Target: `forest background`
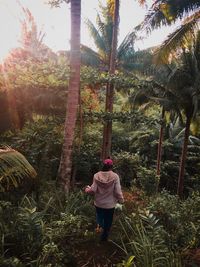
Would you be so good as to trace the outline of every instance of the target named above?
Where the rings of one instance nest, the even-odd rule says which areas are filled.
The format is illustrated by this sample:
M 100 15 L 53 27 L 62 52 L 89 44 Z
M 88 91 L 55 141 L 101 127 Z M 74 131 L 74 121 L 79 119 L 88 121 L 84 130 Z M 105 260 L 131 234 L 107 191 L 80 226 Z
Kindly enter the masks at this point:
M 200 36 L 198 27 L 199 15 L 199 1 L 184 1 L 177 3 L 170 1 L 155 1 L 145 16 L 144 21 L 125 36 L 121 43 L 117 40 L 119 16 L 116 6 L 120 8 L 119 1 L 108 1 L 101 7 L 95 24 L 89 19 L 86 23 L 96 46 L 95 50 L 91 47 L 79 44 L 80 22 L 80 0 L 71 1 L 71 51 L 54 52 L 43 42 L 44 34 L 38 28 L 34 18 L 29 9 L 22 7 L 24 18 L 21 22 L 21 33 L 20 46 L 12 50 L 0 66 L 0 132 L 1 148 L 0 152 L 1 222 L 1 229 L 0 261 L 3 266 L 97 266 L 146 266 L 199 266 L 199 222 L 200 218 L 199 201 L 199 155 L 200 151 L 199 108 L 199 92 Z M 104 250 L 99 258 L 96 236 L 93 230 L 95 218 L 91 198 L 83 194 L 83 187 L 92 181 L 93 174 L 101 168 L 102 159 L 111 155 L 115 164 L 115 170 L 120 176 L 126 202 L 121 212 L 117 212 L 113 230 L 112 245 L 105 245 L 111 257 Z M 180 24 L 161 45 L 143 50 L 135 50 L 135 43 L 140 37 L 140 31 L 149 33 L 155 28 L 175 23 L 179 18 Z M 67 1 L 48 1 L 55 7 Z M 90 254 L 91 247 L 97 248 Z

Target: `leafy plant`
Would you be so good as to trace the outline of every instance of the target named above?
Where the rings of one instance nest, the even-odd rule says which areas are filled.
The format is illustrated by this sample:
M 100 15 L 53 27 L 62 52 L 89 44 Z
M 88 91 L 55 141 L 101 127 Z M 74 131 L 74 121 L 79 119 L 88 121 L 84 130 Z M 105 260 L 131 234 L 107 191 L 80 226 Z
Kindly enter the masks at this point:
M 37 264 L 40 266 L 52 266 L 59 267 L 63 266 L 64 267 L 67 262 L 64 261 L 64 252 L 60 249 L 58 247 L 54 242 L 50 242 L 50 243 L 45 244 L 42 249 L 42 251 L 40 255 L 37 260 Z
M 164 237 L 165 236 L 165 232 L 163 228 L 159 223 L 159 220 L 151 213 L 144 215 L 139 215 L 133 214 L 129 217 L 125 217 L 123 221 L 121 221 L 121 226 L 123 230 L 124 238 L 123 237 L 120 246 L 126 255 L 135 255 L 135 266 L 156 267 L 176 266 L 178 267 L 182 265 L 173 265 L 172 259 L 170 255 L 173 254 L 166 245 Z M 172 258 L 176 258 L 175 256 Z
M 156 175 L 156 171 L 157 170 L 153 169 L 150 170 L 144 167 L 140 166 L 138 169 L 137 177 L 138 175 L 137 182 L 140 187 L 141 185 L 141 187 L 148 196 L 155 194 L 157 191 L 159 181 L 159 177 Z
M 180 201 L 176 195 L 172 195 L 165 191 L 164 191 L 156 198 L 151 200 L 151 204 L 149 206 L 151 212 L 157 216 L 162 224 L 164 228 L 167 233 L 166 237 L 166 241 L 173 251 L 174 249 L 186 247 L 191 248 L 195 248 L 199 246 L 200 226 L 199 228 L 200 214 L 199 208 L 200 202 L 200 198 L 199 193 L 194 193 L 189 197 L 186 200 Z
M 20 207 L 18 213 L 16 217 L 15 226 L 15 231 L 13 237 L 14 241 L 15 239 L 14 245 L 14 249 L 15 251 L 19 251 L 20 255 L 18 256 L 23 255 L 24 259 L 28 260 L 29 258 L 33 258 L 37 256 L 41 248 L 42 241 L 44 233 L 44 231 L 43 212 L 38 212 L 35 207 L 27 208 L 29 207 Z
M 131 256 L 127 259 L 129 260 L 123 260 L 122 263 L 117 264 L 117 267 L 136 267 L 136 266 L 133 261 L 134 261 L 135 257 L 133 256 Z
M 60 154 L 63 137 L 61 124 L 62 120 L 55 117 L 45 117 L 35 116 L 33 122 L 26 123 L 24 128 L 16 135 L 11 135 L 6 134 L 2 136 L 2 144 L 8 144 L 13 147 L 14 147 L 28 158 L 30 162 L 35 168 L 40 176 L 44 177 L 55 178 L 56 177 Z
M 17 151 L 13 149 L 9 148 L 5 148 L 0 150 L 0 190 L 1 192 L 8 191 L 18 187 L 22 184 L 27 180 L 34 180 L 37 174 L 33 167 L 32 167 L 23 155 Z
M 90 196 L 86 194 L 81 190 L 80 191 L 74 192 L 70 194 L 67 198 L 65 205 L 65 213 L 76 215 L 81 215 L 87 218 L 89 218 L 93 217 L 92 214 L 94 214 L 94 210 L 90 207 L 92 207 L 92 200 Z
M 115 152 L 114 157 L 116 164 L 116 170 L 119 174 L 122 181 L 122 184 L 125 186 L 131 186 L 133 183 L 135 179 L 137 179 L 138 166 L 140 163 L 140 159 L 138 155 L 135 155 L 128 152 L 119 152 L 121 153 L 116 153 Z

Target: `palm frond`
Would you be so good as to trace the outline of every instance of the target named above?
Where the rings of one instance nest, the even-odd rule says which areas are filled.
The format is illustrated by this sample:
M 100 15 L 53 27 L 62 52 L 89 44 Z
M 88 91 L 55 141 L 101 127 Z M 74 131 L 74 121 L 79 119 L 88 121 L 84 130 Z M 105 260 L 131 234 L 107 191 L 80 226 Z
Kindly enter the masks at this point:
M 196 37 L 196 41 L 194 45 L 194 52 L 197 62 L 197 66 L 200 71 L 200 31 L 198 31 Z
M 8 191 L 14 188 L 16 188 L 20 185 L 27 180 L 31 180 L 35 178 L 37 174 L 33 167 L 30 164 L 22 154 L 15 150 L 10 148 L 6 148 L 4 149 L 0 149 L 0 192 Z
M 88 65 L 90 66 L 97 67 L 104 63 L 100 57 L 100 54 L 99 54 L 90 48 L 84 45 L 81 45 L 81 60 L 84 65 Z
M 164 107 L 165 111 L 170 111 L 170 112 L 174 111 L 178 112 L 179 110 L 177 106 L 177 101 L 175 97 L 172 99 L 173 98 L 161 97 L 149 97 L 150 100 L 154 101 L 154 102 L 159 104 L 160 106 Z
M 194 14 L 185 20 L 183 24 L 176 30 L 167 37 L 167 38 L 155 53 L 155 62 L 158 63 L 166 63 L 169 61 L 169 57 L 171 53 L 181 47 L 186 47 L 187 45 L 191 43 L 191 41 L 195 35 L 196 30 L 198 26 L 198 22 L 200 19 L 200 11 L 199 11 Z
M 100 50 L 102 52 L 106 51 L 106 48 L 105 43 L 103 38 L 100 34 L 97 29 L 92 22 L 88 19 L 87 18 L 86 22 L 85 22 L 88 27 L 88 28 L 93 39 L 98 50 Z
M 155 0 L 148 13 L 145 17 L 144 21 L 141 26 L 141 28 L 145 29 L 147 32 L 151 32 L 152 30 L 160 27 L 164 25 L 170 25 L 174 23 L 177 19 L 182 19 L 186 16 L 191 12 L 197 12 L 200 7 L 200 1 L 198 0 L 180 0 L 182 1 L 174 0 Z
M 128 49 L 130 52 L 130 47 L 133 52 L 134 50 L 134 42 L 135 42 L 137 37 L 135 32 L 134 31 L 126 35 L 124 39 L 118 48 L 117 55 L 118 60 L 122 57 L 123 57 L 124 53 L 125 55 Z
M 98 24 L 98 27 L 102 27 L 100 29 L 102 33 L 102 37 L 104 38 L 104 42 L 106 49 L 107 50 L 105 50 L 107 54 L 110 54 L 111 50 L 112 40 L 113 24 L 112 18 L 110 14 L 110 18 L 108 13 L 108 17 L 106 19 L 106 23 L 102 24 Z

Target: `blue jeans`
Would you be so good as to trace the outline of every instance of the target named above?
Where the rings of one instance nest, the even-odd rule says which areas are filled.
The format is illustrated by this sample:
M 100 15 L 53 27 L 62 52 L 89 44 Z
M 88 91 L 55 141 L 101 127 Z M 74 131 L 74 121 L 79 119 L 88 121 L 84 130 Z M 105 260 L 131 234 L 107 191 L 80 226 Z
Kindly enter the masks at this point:
M 101 241 L 106 241 L 108 237 L 109 232 L 112 224 L 114 211 L 114 208 L 108 209 L 107 209 L 96 207 L 96 213 L 97 223 L 103 230 L 101 237 Z

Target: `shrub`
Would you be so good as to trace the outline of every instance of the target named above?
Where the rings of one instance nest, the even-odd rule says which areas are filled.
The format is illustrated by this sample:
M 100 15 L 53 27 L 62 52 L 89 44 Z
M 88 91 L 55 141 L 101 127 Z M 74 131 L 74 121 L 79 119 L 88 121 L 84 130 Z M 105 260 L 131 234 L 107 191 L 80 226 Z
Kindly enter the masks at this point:
M 43 247 L 40 255 L 36 261 L 37 262 L 37 266 L 44 267 L 48 266 L 49 267 L 59 267 L 72 266 L 70 267 L 76 266 L 73 257 L 67 250 L 67 248 L 63 249 L 61 247 L 59 248 L 54 242 L 50 242 L 46 244 L 45 243 Z
M 138 176 L 137 180 L 137 184 L 141 187 L 148 196 L 155 194 L 157 191 L 159 181 L 159 177 L 156 174 L 156 170 L 154 169 L 148 169 L 144 167 L 140 166 L 139 165 L 137 176 Z
M 83 133 L 81 144 L 80 143 L 80 138 L 76 137 L 75 143 L 75 147 L 73 155 L 73 166 L 76 173 L 75 172 L 76 180 L 85 183 L 90 181 L 91 182 L 93 176 L 101 167 L 100 155 L 101 153 L 100 149 L 101 147 L 101 133 L 99 125 L 94 125 L 87 123 L 87 129 L 85 125 L 85 129 Z
M 27 198 L 26 197 L 19 207 L 15 206 L 9 202 L 5 202 L 1 201 L 0 203 L 1 221 L 0 225 L 1 225 L 0 237 L 2 242 L 1 243 L 1 253 L 3 257 L 11 257 L 6 261 L 10 262 L 11 266 L 22 266 L 18 258 L 23 262 L 26 262 L 36 257 L 40 251 L 44 232 L 43 223 L 43 212 L 37 212 L 34 203 Z
M 2 136 L 1 141 L 3 144 L 11 146 L 26 156 L 29 161 L 36 169 L 39 175 L 48 178 L 48 179 L 56 177 L 63 140 L 63 130 L 61 124 L 61 120 L 54 117 L 36 117 L 34 122 L 30 122 L 26 123 L 23 129 L 17 134 L 6 134 L 6 133 Z
M 129 263 L 124 261 L 124 265 L 118 265 L 121 266 L 133 266 L 138 267 L 142 266 L 149 267 L 181 267 L 180 257 L 176 256 L 172 251 L 171 252 L 165 242 L 165 238 L 166 233 L 162 225 L 160 224 L 158 219 L 151 213 L 145 215 L 139 214 L 133 214 L 130 216 L 124 218 L 121 222 L 122 227 L 124 236 L 120 245 L 121 248 L 127 256 L 133 255 L 135 257 L 134 261 L 134 265 L 125 265 Z
M 18 209 L 14 223 L 14 226 L 15 230 L 12 236 L 12 239 L 14 255 L 16 255 L 19 257 L 23 255 L 23 260 L 28 261 L 36 257 L 41 249 L 42 242 L 44 234 L 44 224 L 43 219 L 44 213 L 42 212 L 38 212 L 35 206 L 32 206 L 32 205 L 28 207 L 26 203 L 25 208 L 21 205 Z
M 149 207 L 152 213 L 156 214 L 163 226 L 167 233 L 167 241 L 169 245 L 172 249 L 189 247 L 191 248 L 195 248 L 199 246 L 200 234 L 200 228 L 199 224 L 200 218 L 200 197 L 199 193 L 193 193 L 193 195 L 182 201 L 176 196 L 172 195 L 165 191 L 163 191 L 156 199 L 152 199 L 151 203 Z
M 137 178 L 138 164 L 139 166 L 140 162 L 138 155 L 134 155 L 128 152 L 119 152 L 121 153 L 116 153 L 114 154 L 115 166 L 116 166 L 115 168 L 121 179 L 123 185 L 126 186 L 131 186 L 135 178 L 136 180 Z
M 43 246 L 40 254 L 38 260 L 39 266 L 47 266 L 48 264 L 52 264 L 52 266 L 76 266 L 74 260 L 73 255 L 72 242 L 74 246 L 80 244 L 81 240 L 84 240 L 89 227 L 90 227 L 94 220 L 94 215 L 95 213 L 93 209 L 91 209 L 91 200 L 89 196 L 80 191 L 71 194 L 67 197 L 64 211 L 55 219 L 51 221 L 46 229 L 45 234 L 43 241 Z

